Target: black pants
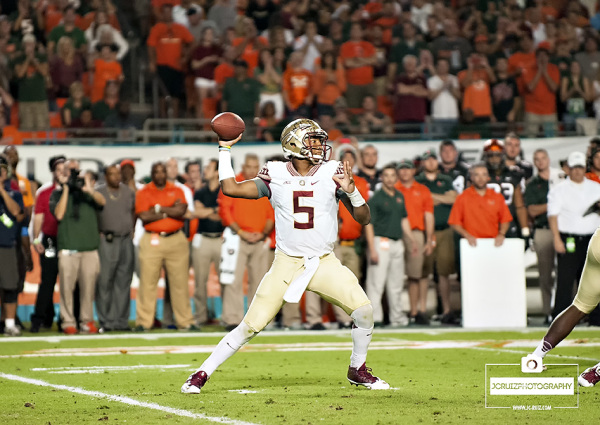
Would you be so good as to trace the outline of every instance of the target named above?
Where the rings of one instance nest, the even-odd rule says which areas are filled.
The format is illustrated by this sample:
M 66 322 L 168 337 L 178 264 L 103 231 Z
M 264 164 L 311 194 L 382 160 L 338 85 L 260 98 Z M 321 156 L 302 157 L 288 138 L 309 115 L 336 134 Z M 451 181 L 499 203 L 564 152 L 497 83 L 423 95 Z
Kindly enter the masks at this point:
M 44 248 L 48 248 L 48 239 L 52 240 L 52 244 L 56 252 L 55 257 L 49 258 L 42 254 L 40 255 L 41 275 L 41 283 L 38 289 L 37 297 L 34 312 L 31 317 L 32 324 L 41 325 L 48 327 L 52 325 L 54 318 L 54 305 L 53 300 L 54 288 L 57 280 L 58 272 L 58 251 L 56 247 L 56 238 L 43 237 L 42 242 Z
M 557 254 L 557 282 L 554 305 L 553 317 L 555 317 L 571 305 L 574 298 L 574 294 L 577 287 L 585 264 L 587 253 L 587 249 L 592 235 L 569 235 L 561 233 L 561 239 L 565 245 L 568 237 L 573 237 L 575 242 L 575 251 L 572 253 Z

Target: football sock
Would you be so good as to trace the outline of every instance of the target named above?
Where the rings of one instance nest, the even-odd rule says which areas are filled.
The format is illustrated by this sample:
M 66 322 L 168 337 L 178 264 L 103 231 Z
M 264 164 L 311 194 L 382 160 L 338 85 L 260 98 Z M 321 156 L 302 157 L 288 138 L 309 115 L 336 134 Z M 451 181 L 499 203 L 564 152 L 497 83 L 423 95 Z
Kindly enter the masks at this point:
M 544 337 L 533 353 L 536 357 L 537 356 L 541 358 L 544 358 L 547 353 L 554 348 L 552 344 Z
M 9 318 L 5 319 L 5 327 L 8 328 L 14 328 L 15 326 L 15 319 L 7 319 Z
M 353 343 L 352 353 L 350 359 L 350 367 L 357 368 L 366 362 L 368 347 L 372 339 L 373 327 L 372 307 L 370 304 L 356 309 L 351 315 L 354 321 L 354 325 L 351 332 Z
M 209 376 L 222 364 L 235 353 L 245 344 L 253 338 L 257 333 L 252 330 L 243 320 L 239 325 L 222 339 L 209 357 L 205 361 L 197 371 L 202 370 Z

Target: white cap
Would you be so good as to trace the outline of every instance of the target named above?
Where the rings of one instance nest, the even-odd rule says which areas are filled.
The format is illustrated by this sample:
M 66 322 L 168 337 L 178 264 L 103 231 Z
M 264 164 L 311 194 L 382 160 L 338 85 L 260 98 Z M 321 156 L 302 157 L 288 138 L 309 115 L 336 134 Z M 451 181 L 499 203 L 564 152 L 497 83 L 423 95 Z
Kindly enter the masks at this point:
M 586 155 L 580 152 L 572 152 L 568 157 L 567 164 L 570 168 L 577 167 L 586 167 Z

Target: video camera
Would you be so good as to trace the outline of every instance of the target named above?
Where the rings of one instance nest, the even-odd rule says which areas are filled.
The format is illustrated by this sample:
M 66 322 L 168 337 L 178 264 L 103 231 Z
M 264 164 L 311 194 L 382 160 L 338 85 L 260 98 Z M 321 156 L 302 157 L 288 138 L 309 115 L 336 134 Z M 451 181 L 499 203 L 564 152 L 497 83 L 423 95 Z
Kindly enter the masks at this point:
M 70 172 L 70 176 L 67 183 L 70 191 L 73 192 L 81 191 L 84 186 L 85 182 L 83 178 L 79 176 L 80 172 L 80 171 L 75 169 L 71 169 Z

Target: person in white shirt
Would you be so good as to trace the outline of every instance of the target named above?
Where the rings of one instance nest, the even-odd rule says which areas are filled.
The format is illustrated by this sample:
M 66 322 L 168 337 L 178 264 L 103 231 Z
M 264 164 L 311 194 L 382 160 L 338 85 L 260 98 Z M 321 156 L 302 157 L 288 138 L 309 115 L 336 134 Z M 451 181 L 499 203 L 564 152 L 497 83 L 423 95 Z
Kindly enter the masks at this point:
M 600 200 L 600 184 L 585 178 L 586 156 L 580 152 L 573 152 L 568 156 L 569 178 L 549 190 L 548 197 L 548 205 L 547 210 L 549 226 L 553 233 L 554 247 L 557 254 L 557 283 L 553 314 L 554 318 L 570 305 L 573 300 L 574 285 L 579 281 L 586 258 L 586 250 L 593 234 L 600 225 L 600 216 L 596 214 L 585 214 L 589 207 Z
M 331 146 L 326 145 L 327 133 L 315 122 L 308 119 L 298 119 L 287 125 L 282 132 L 281 143 L 287 162 L 267 162 L 256 178 L 237 183 L 231 163 L 231 147 L 241 139 L 241 135 L 232 141 L 219 140 L 219 175 L 222 191 L 227 196 L 254 199 L 268 196 L 275 211 L 276 241 L 276 253 L 272 266 L 261 282 L 245 317 L 237 327 L 225 336 L 197 371 L 191 374 L 180 390 L 184 393 L 198 394 L 216 369 L 256 335 L 272 320 L 285 302 L 297 303 L 305 290 L 313 291 L 328 301 L 342 308 L 352 317 L 354 324 L 352 331 L 353 347 L 347 378 L 351 384 L 364 386 L 370 389 L 390 389 L 386 382 L 372 375 L 366 365 L 367 349 L 373 334 L 373 309 L 371 303 L 354 274 L 337 259 L 333 251 L 338 231 L 338 207 L 340 198 L 359 224 L 366 225 L 370 220 L 370 210 L 355 186 L 349 162 L 328 161 Z
M 315 60 L 321 57 L 321 52 L 324 38 L 317 33 L 317 26 L 315 21 L 307 21 L 304 34 L 296 39 L 293 46 L 295 51 L 300 51 L 305 55 L 302 63 L 302 67 L 313 73 L 315 72 Z
M 449 63 L 447 59 L 442 58 L 438 59 L 436 68 L 437 74 L 431 77 L 427 80 L 428 96 L 431 102 L 432 133 L 446 135 L 451 128 L 458 123 L 459 117 L 459 107 L 458 103 L 461 96 L 460 85 L 456 76 L 449 74 Z

